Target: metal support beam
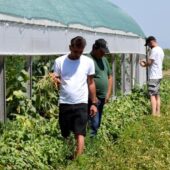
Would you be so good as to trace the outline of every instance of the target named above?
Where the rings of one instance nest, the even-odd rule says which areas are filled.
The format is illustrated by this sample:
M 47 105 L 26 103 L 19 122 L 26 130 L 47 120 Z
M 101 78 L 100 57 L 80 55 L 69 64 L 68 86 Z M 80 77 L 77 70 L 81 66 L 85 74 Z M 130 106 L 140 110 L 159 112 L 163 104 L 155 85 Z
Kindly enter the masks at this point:
M 136 56 L 136 83 L 135 84 L 139 85 L 140 83 L 140 67 L 139 63 L 140 59 L 140 55 L 138 53 Z
M 6 88 L 5 73 L 5 58 L 4 56 L 0 56 L 0 122 L 3 122 L 4 123 L 6 119 Z
M 134 86 L 133 80 L 134 74 L 133 69 L 134 67 L 133 68 L 134 58 L 135 57 L 134 54 L 130 54 L 130 60 L 131 74 L 131 90 L 132 90 Z
M 114 69 L 116 69 L 115 64 L 115 58 L 114 54 L 111 54 L 112 60 L 112 71 L 113 81 L 112 94 L 112 99 L 115 99 L 116 95 L 116 79 L 115 74 L 116 70 Z
M 122 54 L 121 57 L 121 89 L 123 95 L 125 91 L 125 54 Z
M 125 60 L 124 58 L 125 62 L 124 60 L 125 65 L 124 70 L 125 78 L 125 82 L 124 83 L 125 89 L 124 93 L 127 94 L 131 93 L 132 88 L 131 87 L 131 58 L 130 54 L 125 54 Z
M 28 80 L 27 87 L 27 93 L 29 98 L 31 99 L 32 95 L 32 56 L 26 56 L 26 71 L 28 72 L 29 76 L 30 79 Z
M 148 59 L 150 54 L 148 53 L 150 53 L 150 49 L 146 46 L 146 60 L 148 63 Z M 149 75 L 148 74 L 148 67 L 146 67 L 146 80 L 148 86 Z
M 136 62 L 137 64 L 136 60 L 137 54 L 132 54 L 132 88 L 134 88 L 136 84 Z

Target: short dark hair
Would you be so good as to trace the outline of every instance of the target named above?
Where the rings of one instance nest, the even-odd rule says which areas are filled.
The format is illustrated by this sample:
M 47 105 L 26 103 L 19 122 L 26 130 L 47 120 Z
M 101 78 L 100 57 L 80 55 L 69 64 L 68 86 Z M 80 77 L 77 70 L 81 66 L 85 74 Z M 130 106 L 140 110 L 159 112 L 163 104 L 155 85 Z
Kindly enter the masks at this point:
M 107 42 L 103 39 L 98 39 L 98 41 L 97 39 L 93 45 L 92 49 L 95 50 L 102 49 L 104 52 L 109 53 L 109 48 L 108 50 Z
M 146 42 L 145 45 L 146 46 L 152 41 L 156 41 L 156 38 L 154 36 L 150 36 L 146 38 Z
M 72 40 L 71 38 L 71 44 L 70 44 L 72 47 L 83 48 L 86 46 L 86 41 L 83 37 L 79 36 L 76 37 L 75 36 Z

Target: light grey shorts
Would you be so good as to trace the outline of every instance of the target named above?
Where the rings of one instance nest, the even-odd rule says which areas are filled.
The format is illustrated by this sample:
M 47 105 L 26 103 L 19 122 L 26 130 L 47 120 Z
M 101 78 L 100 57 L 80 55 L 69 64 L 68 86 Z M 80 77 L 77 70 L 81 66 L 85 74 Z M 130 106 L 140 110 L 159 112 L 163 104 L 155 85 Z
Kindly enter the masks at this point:
M 148 90 L 149 96 L 153 96 L 160 95 L 160 85 L 161 79 L 150 79 L 148 82 Z

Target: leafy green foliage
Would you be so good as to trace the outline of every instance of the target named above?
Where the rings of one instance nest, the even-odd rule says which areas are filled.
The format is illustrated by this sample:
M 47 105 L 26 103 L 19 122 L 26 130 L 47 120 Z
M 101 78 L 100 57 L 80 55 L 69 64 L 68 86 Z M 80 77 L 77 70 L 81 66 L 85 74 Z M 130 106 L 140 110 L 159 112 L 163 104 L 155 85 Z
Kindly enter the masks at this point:
M 136 90 L 132 95 L 122 96 L 117 99 L 118 100 L 113 101 L 111 105 L 107 105 L 105 108 L 105 111 L 107 115 L 103 119 L 103 125 L 101 128 L 101 130 L 102 136 L 106 136 L 106 140 L 110 139 L 114 139 L 116 136 L 116 139 L 123 128 L 131 122 L 141 119 L 144 114 L 148 114 L 149 112 L 149 102 L 150 101 L 146 100 L 146 93 L 141 90 Z M 111 123 L 115 123 L 112 125 L 111 127 Z
M 35 57 L 33 61 L 33 74 L 35 77 L 34 81 L 36 82 L 37 81 L 43 77 L 43 76 L 47 76 L 49 72 L 52 72 L 53 71 L 53 67 L 54 61 L 56 57 L 57 56 L 48 56 L 42 57 L 38 56 L 40 57 Z
M 9 56 L 5 58 L 6 66 L 6 85 L 7 83 L 6 87 L 11 89 L 13 85 L 16 81 L 16 77 L 18 77 L 22 69 L 23 71 L 24 67 L 25 59 L 24 57 L 16 56 Z
M 7 122 L 3 127 L 0 127 L 0 166 L 4 169 L 45 169 L 49 170 L 58 169 L 66 169 L 70 170 L 79 169 L 87 170 L 98 169 L 104 170 L 105 169 L 153 169 L 167 169 L 170 165 L 170 161 L 169 157 L 170 151 L 169 147 L 170 141 L 169 135 L 170 123 L 169 114 L 170 116 L 170 99 L 169 90 L 170 92 L 169 80 L 164 80 L 161 85 L 162 109 L 163 118 L 153 118 L 149 116 L 150 110 L 149 102 L 145 91 L 141 89 L 135 89 L 131 95 L 126 96 L 122 96 L 116 100 L 108 104 L 105 108 L 105 112 L 103 116 L 103 121 L 98 136 L 92 140 L 87 135 L 85 154 L 76 160 L 72 162 L 66 159 L 69 154 L 73 152 L 73 148 L 69 147 L 68 146 L 61 136 L 57 119 L 53 117 L 49 119 L 45 119 L 39 115 L 35 115 L 34 117 L 27 115 L 17 115 L 16 120 Z
M 16 114 L 31 114 L 36 112 L 35 108 L 32 105 L 32 103 L 28 97 L 27 92 L 27 81 L 29 80 L 29 76 L 27 72 L 24 70 L 22 70 L 19 75 L 18 73 L 17 76 L 14 76 L 12 83 L 7 89 L 7 111 L 8 117 L 12 117 Z
M 165 57 L 163 63 L 163 70 L 166 70 L 170 69 L 170 49 L 164 49 Z
M 57 169 L 59 163 L 66 161 L 64 156 L 67 150 L 66 143 L 61 139 L 60 132 L 58 126 L 58 122 L 55 118 L 47 120 L 39 116 L 35 118 L 28 116 L 21 116 L 17 115 L 16 120 L 12 122 L 8 122 L 5 126 L 3 130 L 3 135 L 0 136 L 0 165 L 7 169 L 17 169 L 15 170 L 24 169 Z
M 114 169 L 118 170 L 127 169 L 168 169 L 170 165 L 170 156 L 169 158 L 170 150 L 170 140 L 169 136 L 170 122 L 170 96 L 168 92 L 170 89 L 170 85 L 169 87 L 170 80 L 164 80 L 162 83 L 161 88 L 162 108 L 161 112 L 163 116 L 161 118 L 157 118 L 149 116 L 150 111 L 149 106 L 148 99 L 146 93 L 139 89 L 136 89 L 134 93 L 130 96 L 126 96 L 125 99 L 114 101 L 105 108 L 105 114 L 99 134 L 96 139 L 92 142 L 87 138 L 87 148 L 85 154 L 81 157 L 69 165 L 66 169 L 71 170 L 78 169 L 91 170 L 95 169 L 97 170 Z M 141 114 L 143 113 L 148 115 Z M 133 101 L 131 104 L 131 100 Z
M 14 57 L 10 56 L 6 57 L 6 87 L 7 105 L 7 115 L 10 116 L 15 113 L 21 113 L 23 109 L 21 108 L 20 107 L 20 101 L 25 104 L 25 101 L 21 101 L 25 98 L 26 94 L 26 84 L 25 82 L 29 79 L 28 75 L 29 74 L 24 71 L 24 65 L 25 61 L 24 57 L 14 56 L 16 57 Z M 25 114 L 25 110 L 24 108 L 24 112 Z
M 14 121 L 9 121 L 4 125 L 0 123 L 0 169 L 14 170 L 27 169 L 43 169 L 47 170 L 60 169 L 76 170 L 107 169 L 167 169 L 170 165 L 170 158 L 169 160 L 170 151 L 169 147 L 170 143 L 169 132 L 170 126 L 170 97 L 169 93 L 170 89 L 170 80 L 163 80 L 161 85 L 162 113 L 163 117 L 158 119 L 150 117 L 150 105 L 147 94 L 146 89 L 135 88 L 132 94 L 118 97 L 117 99 L 106 105 L 103 117 L 102 124 L 97 137 L 91 140 L 87 134 L 85 154 L 76 160 L 72 162 L 66 159 L 74 150 L 73 145 L 69 146 L 61 136 L 58 123 L 58 91 L 48 75 L 52 62 L 48 65 L 48 61 L 35 59 L 41 69 L 37 70 L 34 64 L 34 70 L 33 101 L 28 100 L 26 93 L 26 83 L 29 79 L 28 75 L 23 69 L 23 65 L 18 65 L 14 77 L 13 75 L 15 70 L 7 71 L 7 81 L 10 82 L 7 90 L 7 100 L 9 108 L 8 112 L 15 115 Z M 118 58 L 116 72 L 120 72 L 120 58 Z M 117 82 L 120 82 L 119 77 L 117 77 Z M 42 118 L 38 113 L 44 116 Z M 73 141 L 73 135 L 70 140 Z
M 170 68 L 170 57 L 165 57 L 163 63 L 163 70 L 169 70 Z
M 48 75 L 46 76 L 45 76 L 36 83 L 34 87 L 33 98 L 32 97 L 33 104 L 37 110 L 37 112 L 41 114 L 42 116 L 46 117 L 57 116 L 58 110 L 58 101 L 59 97 L 58 94 L 58 90 L 56 86 L 54 84 L 49 75 Z
M 58 90 L 56 86 L 54 84 L 52 80 L 49 75 L 49 73 L 53 71 L 54 58 L 55 60 L 56 56 L 55 56 L 48 56 L 44 57 L 37 57 L 34 59 L 33 66 L 33 76 L 34 74 L 33 81 L 33 94 L 32 101 L 34 106 L 39 114 L 47 118 L 48 118 L 55 116 L 56 118 L 58 111 L 58 98 L 59 98 L 58 94 Z
M 170 165 L 170 156 L 169 158 L 170 151 L 169 147 L 170 141 L 169 135 L 170 121 L 169 117 L 165 117 L 160 119 L 149 117 L 145 117 L 145 118 L 126 127 L 126 128 L 123 133 L 122 133 L 118 142 L 118 144 L 115 148 L 116 151 L 119 155 L 119 161 L 117 161 L 118 165 L 124 169 L 126 163 L 126 166 L 130 169 L 167 169 Z
M 170 58 L 170 49 L 164 49 L 165 56 L 169 56 Z
M 26 60 L 22 57 L 8 57 L 6 61 L 7 69 L 6 73 L 7 81 L 7 114 L 9 118 L 13 118 L 15 114 L 28 114 L 33 115 L 37 113 L 38 113 L 46 117 L 56 116 L 58 112 L 58 90 L 57 90 L 48 74 L 51 71 L 54 60 L 55 57 L 39 57 L 33 58 L 33 78 L 32 76 L 33 83 L 33 87 L 32 91 L 33 91 L 32 99 L 31 101 L 28 97 L 27 91 L 28 85 L 27 83 L 30 78 L 28 74 L 24 69 Z M 16 67 L 13 66 L 14 62 L 16 65 Z

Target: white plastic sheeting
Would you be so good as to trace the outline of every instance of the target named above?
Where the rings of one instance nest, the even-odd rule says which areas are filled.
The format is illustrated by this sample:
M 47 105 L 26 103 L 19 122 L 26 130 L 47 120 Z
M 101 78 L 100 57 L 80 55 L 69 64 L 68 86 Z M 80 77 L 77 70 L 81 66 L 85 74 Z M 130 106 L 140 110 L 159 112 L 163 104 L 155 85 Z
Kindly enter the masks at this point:
M 51 55 L 64 54 L 69 52 L 69 44 L 71 39 L 76 36 L 82 36 L 86 39 L 87 43 L 86 48 L 84 52 L 89 53 L 95 40 L 99 38 L 104 38 L 108 42 L 108 46 L 111 53 L 123 53 L 146 54 L 144 45 L 145 41 L 144 39 L 138 36 L 131 35 L 124 33 L 123 35 L 118 33 L 116 30 L 115 33 L 107 33 L 92 31 L 67 27 L 47 26 L 34 25 L 11 22 L 0 21 L 0 55 Z

